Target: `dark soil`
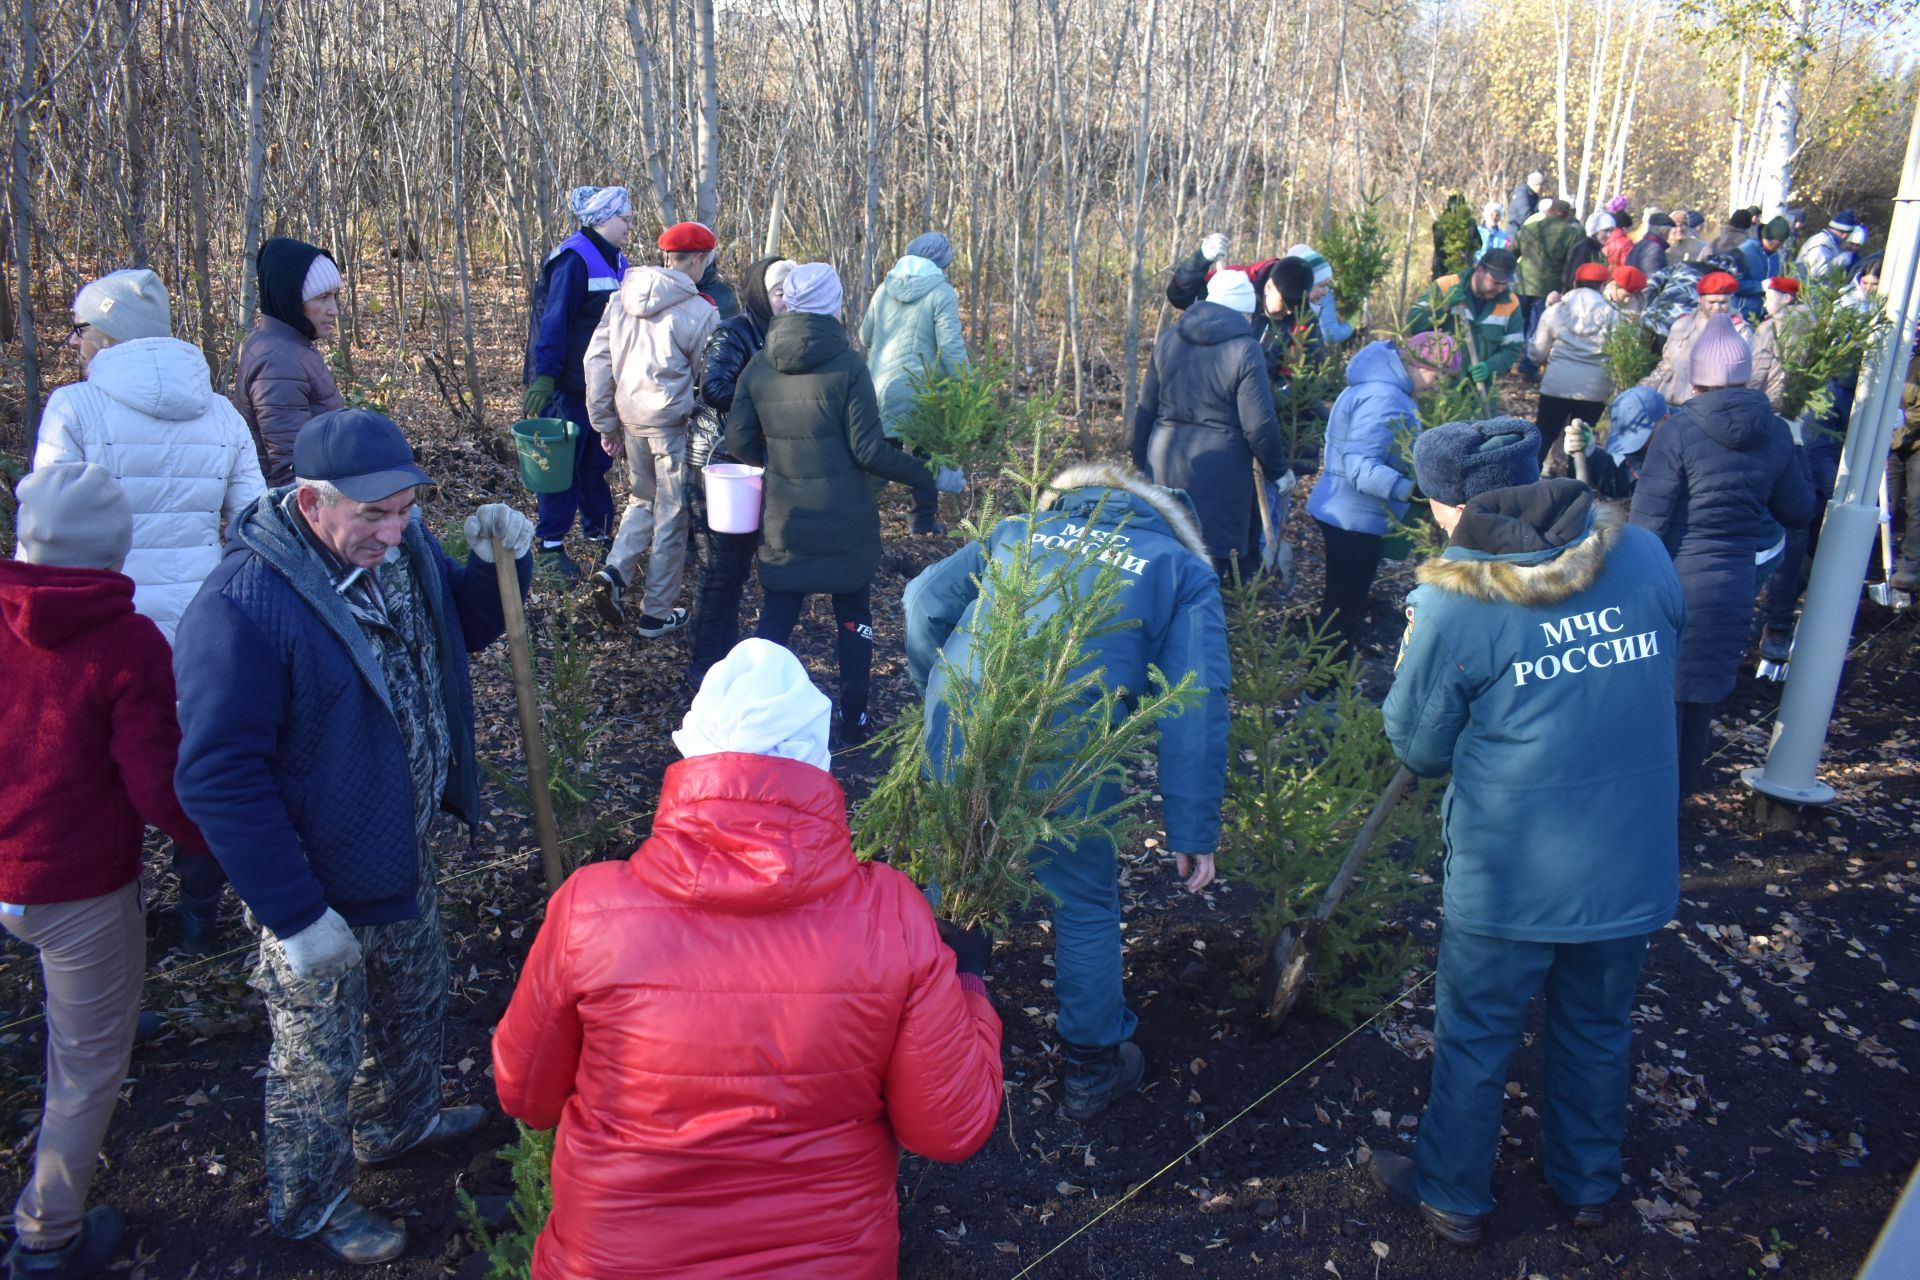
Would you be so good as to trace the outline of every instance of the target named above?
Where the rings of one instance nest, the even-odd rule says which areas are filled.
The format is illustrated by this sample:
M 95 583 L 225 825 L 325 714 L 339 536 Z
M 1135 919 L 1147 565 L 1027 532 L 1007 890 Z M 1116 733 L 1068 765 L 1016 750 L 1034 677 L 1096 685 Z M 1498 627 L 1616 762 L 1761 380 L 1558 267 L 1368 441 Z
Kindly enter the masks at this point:
M 1149 1066 L 1146 1087 L 1085 1127 L 1058 1114 L 1062 1063 L 1051 1027 L 1050 938 L 1038 919 L 1018 925 L 997 949 L 990 981 L 1005 1024 L 1006 1116 L 984 1150 L 961 1166 L 902 1160 L 902 1275 L 921 1277 L 1272 1275 L 1526 1277 L 1852 1276 L 1920 1152 L 1907 1055 L 1920 1059 L 1920 868 L 1916 865 L 1915 620 L 1865 606 L 1827 760 L 1841 799 L 1793 832 L 1759 835 L 1733 771 L 1761 758 L 1779 687 L 1745 680 L 1722 718 L 1721 786 L 1684 817 L 1682 916 L 1655 938 L 1637 1019 L 1635 1100 L 1625 1154 L 1629 1180 L 1605 1229 L 1575 1234 L 1535 1168 L 1542 1062 L 1531 1042 L 1515 1058 L 1490 1239 L 1477 1253 L 1450 1249 L 1375 1191 L 1365 1166 L 1374 1150 L 1410 1150 L 1424 1100 L 1437 903 L 1430 899 L 1400 923 L 1427 942 L 1409 999 L 1355 1032 L 1302 1012 L 1269 1038 L 1249 1008 L 1261 965 L 1252 894 L 1231 873 L 1200 899 L 1184 895 L 1157 849 L 1134 850 L 1125 866 L 1129 985 Z M 136 1278 L 348 1276 L 308 1246 L 279 1240 L 266 1229 L 259 1135 L 266 1036 L 236 910 L 230 903 L 225 956 L 195 965 L 169 954 L 173 924 L 155 915 L 149 1005 L 167 1012 L 168 1033 L 138 1048 L 93 1194 L 126 1210 L 131 1224 L 120 1267 Z M 455 986 L 444 1046 L 446 1101 L 493 1102 L 487 1043 L 539 921 L 541 890 L 525 824 L 495 788 L 494 812 L 471 844 L 449 825 L 438 833 Z M 597 856 L 622 856 L 642 837 L 688 691 L 683 638 L 645 642 L 628 634 L 597 636 L 594 692 L 604 721 L 600 809 L 619 829 L 597 841 Z M 403 1277 L 482 1274 L 450 1191 L 505 1192 L 505 1167 L 489 1154 L 514 1135 L 503 1118 L 460 1150 L 423 1153 L 358 1178 L 358 1197 L 407 1223 L 412 1248 L 384 1274 Z M 33 958 L 11 943 L 0 962 L 0 1006 L 18 1011 L 0 1031 L 0 1103 L 12 1121 L 0 1184 L 10 1196 L 30 1160 L 42 1039 Z M 876 587 L 876 710 L 884 723 L 913 695 L 901 652 L 898 604 L 905 581 L 951 544 L 906 536 L 898 497 L 887 512 L 888 559 Z M 452 526 L 478 494 L 511 492 L 505 451 L 450 438 L 421 449 L 445 488 L 430 513 L 436 528 Z M 520 763 L 503 645 L 475 665 L 482 756 L 511 771 Z M 1371 684 L 1384 689 L 1411 569 L 1390 565 L 1373 594 Z M 829 623 L 821 607 L 798 645 L 824 688 L 834 687 Z M 1318 538 L 1295 504 L 1301 602 L 1318 596 Z M 857 799 L 880 765 L 857 751 L 838 757 L 835 770 Z

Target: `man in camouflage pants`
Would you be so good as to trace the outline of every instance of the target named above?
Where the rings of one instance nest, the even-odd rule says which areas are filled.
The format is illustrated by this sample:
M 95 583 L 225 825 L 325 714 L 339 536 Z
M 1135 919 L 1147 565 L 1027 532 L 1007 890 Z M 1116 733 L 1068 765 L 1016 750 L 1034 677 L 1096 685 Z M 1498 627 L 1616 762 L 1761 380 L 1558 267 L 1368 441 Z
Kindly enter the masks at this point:
M 230 530 L 231 551 L 183 616 L 174 651 L 183 735 L 176 789 L 242 898 L 261 947 L 252 983 L 264 996 L 272 1032 L 263 1137 L 270 1223 L 279 1234 L 312 1240 L 340 1262 L 387 1262 L 405 1250 L 404 1228 L 363 1208 L 350 1194 L 356 1165 L 385 1163 L 418 1146 L 454 1143 L 480 1129 L 482 1107 L 440 1108 L 442 1028 L 450 977 L 427 831 L 442 807 L 472 824 L 478 797 L 467 653 L 497 638 L 504 626 L 491 545 L 500 538 L 515 559 L 523 594 L 531 577 L 532 523 L 504 504 L 483 505 L 465 523 L 471 558 L 457 565 L 425 528 L 415 504 L 416 486 L 431 484 L 396 425 L 373 411 L 345 408 L 312 420 L 295 443 L 295 484 L 265 494 Z

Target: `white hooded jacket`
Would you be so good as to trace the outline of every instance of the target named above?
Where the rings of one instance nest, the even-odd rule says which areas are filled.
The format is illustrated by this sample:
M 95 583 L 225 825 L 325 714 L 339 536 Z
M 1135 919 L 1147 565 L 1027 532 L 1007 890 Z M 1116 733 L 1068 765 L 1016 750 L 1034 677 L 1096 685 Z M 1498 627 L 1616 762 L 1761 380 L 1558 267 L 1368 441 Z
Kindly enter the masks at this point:
M 133 511 L 133 542 L 123 570 L 135 582 L 135 609 L 155 622 L 171 644 L 181 613 L 222 558 L 222 523 L 248 507 L 266 490 L 254 445 L 244 420 L 228 399 L 213 392 L 207 361 L 198 349 L 174 338 L 145 338 L 105 347 L 90 362 L 85 381 L 59 388 L 49 396 L 41 421 L 33 466 L 92 461 L 109 469 L 125 491 Z

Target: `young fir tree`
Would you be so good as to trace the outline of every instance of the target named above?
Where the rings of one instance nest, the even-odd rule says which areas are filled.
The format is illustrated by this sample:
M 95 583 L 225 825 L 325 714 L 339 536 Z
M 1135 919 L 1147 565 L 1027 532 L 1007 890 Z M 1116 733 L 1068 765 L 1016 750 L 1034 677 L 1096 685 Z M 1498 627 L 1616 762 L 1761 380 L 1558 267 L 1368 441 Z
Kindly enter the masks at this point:
M 1333 219 L 1326 229 L 1320 251 L 1332 269 L 1337 314 L 1342 321 L 1351 322 L 1360 312 L 1379 283 L 1386 278 L 1391 268 L 1390 239 L 1377 210 L 1382 196 L 1368 195 L 1360 211 L 1344 213 Z
M 1301 924 L 1314 913 L 1356 834 L 1399 765 L 1383 733 L 1380 711 L 1359 691 L 1359 669 L 1324 634 L 1275 625 L 1250 585 L 1230 591 L 1228 623 L 1233 669 L 1230 759 L 1222 848 L 1232 874 L 1252 884 L 1264 899 L 1255 918 L 1258 934 L 1269 947 L 1288 925 Z M 1324 1015 L 1352 1024 L 1376 1009 L 1397 987 L 1415 953 L 1407 934 L 1387 928 L 1389 915 L 1430 890 L 1434 880 L 1422 870 L 1438 842 L 1427 793 L 1415 791 L 1394 810 L 1315 945 L 1309 1003 Z M 1310 713 L 1291 709 L 1304 694 L 1317 699 Z
M 972 671 L 956 671 L 941 657 L 948 721 L 943 740 L 926 743 L 924 706 L 915 706 L 881 737 L 893 763 L 854 817 L 855 846 L 864 858 L 888 852 L 894 865 L 933 890 L 941 917 L 997 931 L 1036 894 L 1028 859 L 1042 844 L 1068 844 L 1100 835 L 1125 848 L 1146 824 L 1138 811 L 1143 794 L 1127 784 L 1129 772 L 1147 762 L 1157 739 L 1157 721 L 1195 706 L 1202 696 L 1189 673 L 1173 684 L 1155 670 L 1148 689 L 1119 688 L 1086 659 L 1091 643 L 1130 623 L 1120 617 L 1121 594 L 1132 581 L 1118 566 L 1096 559 L 1097 546 L 1082 554 L 1058 554 L 1023 537 L 1006 539 L 980 579 L 981 601 L 970 621 Z M 1035 442 L 1032 471 L 1006 473 L 1027 498 L 1024 521 L 1033 521 L 1051 466 Z M 979 518 L 963 527 L 966 538 L 985 541 L 999 520 L 990 497 Z M 1108 806 L 1089 801 L 1104 791 L 1120 797 Z

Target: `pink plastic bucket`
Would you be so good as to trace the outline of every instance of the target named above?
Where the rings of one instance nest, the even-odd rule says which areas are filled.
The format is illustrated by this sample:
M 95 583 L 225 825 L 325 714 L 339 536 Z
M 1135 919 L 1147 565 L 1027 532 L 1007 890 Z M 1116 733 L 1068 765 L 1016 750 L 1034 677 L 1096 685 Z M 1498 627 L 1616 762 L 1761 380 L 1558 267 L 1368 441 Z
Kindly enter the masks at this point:
M 760 529 L 764 469 L 737 463 L 716 463 L 702 467 L 708 510 L 708 524 L 714 532 L 736 534 L 754 533 Z

